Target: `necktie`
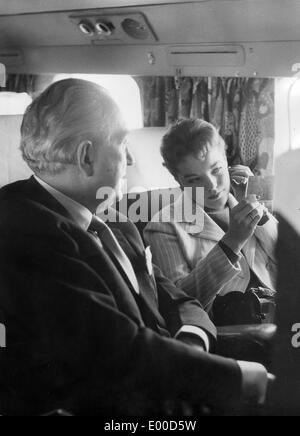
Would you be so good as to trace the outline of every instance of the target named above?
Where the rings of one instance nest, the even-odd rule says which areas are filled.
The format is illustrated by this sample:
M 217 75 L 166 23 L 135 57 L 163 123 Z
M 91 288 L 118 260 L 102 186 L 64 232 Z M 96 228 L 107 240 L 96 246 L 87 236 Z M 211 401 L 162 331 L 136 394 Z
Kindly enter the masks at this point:
M 110 254 L 111 254 L 121 267 L 124 272 L 132 285 L 136 293 L 138 294 L 140 293 L 137 279 L 131 263 L 127 256 L 123 250 L 112 232 L 106 224 L 95 216 L 94 216 L 88 230 L 91 233 L 99 240 Z

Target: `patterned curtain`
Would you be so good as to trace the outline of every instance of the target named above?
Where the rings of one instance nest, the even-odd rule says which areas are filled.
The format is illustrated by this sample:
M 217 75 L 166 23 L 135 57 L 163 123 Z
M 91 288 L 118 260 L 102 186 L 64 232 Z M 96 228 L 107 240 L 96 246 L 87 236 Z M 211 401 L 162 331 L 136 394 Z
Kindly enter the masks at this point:
M 38 75 L 16 74 L 9 74 L 6 81 L 6 88 L 1 88 L 0 86 L 0 91 L 5 92 L 27 93 L 34 98 L 38 94 L 51 84 L 53 79 L 54 75 Z
M 214 124 L 228 145 L 228 157 L 230 165 L 242 164 L 250 167 L 256 175 L 267 175 L 273 173 L 274 146 L 275 138 L 274 105 L 275 83 L 273 79 L 219 78 L 185 78 L 177 79 L 170 77 L 147 77 L 136 79 L 141 90 L 144 112 L 144 127 L 159 127 L 166 126 L 183 118 L 201 118 Z
M 30 95 L 34 94 L 36 87 L 38 76 L 32 75 L 14 74 L 10 74 L 7 78 L 6 83 L 6 87 L 4 88 L 0 88 L 0 90 L 6 92 L 27 93 Z

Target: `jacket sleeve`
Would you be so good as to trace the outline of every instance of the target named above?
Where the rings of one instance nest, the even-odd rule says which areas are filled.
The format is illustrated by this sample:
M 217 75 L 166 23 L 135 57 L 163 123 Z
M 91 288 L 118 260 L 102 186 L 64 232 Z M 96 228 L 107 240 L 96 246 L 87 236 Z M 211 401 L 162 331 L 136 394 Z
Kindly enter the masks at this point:
M 272 261 L 277 264 L 276 248 L 278 239 L 278 222 L 274 216 L 269 215 L 270 219 L 264 226 L 259 226 L 256 228 L 255 235 L 258 240 L 259 240 L 261 247 Z
M 154 265 L 154 271 L 158 292 L 159 306 L 160 312 L 166 321 L 169 330 L 174 337 L 183 326 L 192 326 L 197 327 L 205 331 L 208 335 L 211 344 L 216 341 L 217 333 L 216 329 L 209 317 L 197 300 L 189 296 L 175 285 L 168 279 L 164 276 L 158 267 Z
M 0 365 L 1 382 L 6 386 L 7 398 L 6 405 L 15 404 L 20 398 L 22 410 L 36 406 L 35 410 L 63 407 L 76 413 L 86 408 L 93 413 L 143 414 L 165 399 L 184 400 L 196 404 L 217 405 L 239 400 L 241 389 L 241 372 L 236 362 L 202 353 L 174 340 L 163 338 L 129 318 L 123 313 L 104 279 L 94 272 L 80 256 L 80 250 L 76 242 L 65 232 L 52 233 L 49 229 L 45 235 L 39 225 L 27 231 L 16 225 L 11 233 L 0 228 L 0 277 L 1 289 L 0 304 L 6 315 L 7 328 L 9 332 L 9 347 L 2 353 Z
M 181 246 L 186 241 L 180 241 L 175 229 L 171 223 L 152 222 L 146 227 L 144 235 L 146 241 L 151 247 L 155 263 L 159 265 L 164 275 L 170 279 L 176 286 L 182 289 L 189 295 L 199 300 L 203 307 L 207 310 L 209 310 L 216 296 L 222 289 L 224 285 L 236 277 L 241 271 L 239 264 L 232 264 L 222 249 L 218 244 L 203 258 L 199 260 L 195 268 L 192 268 L 185 256 Z

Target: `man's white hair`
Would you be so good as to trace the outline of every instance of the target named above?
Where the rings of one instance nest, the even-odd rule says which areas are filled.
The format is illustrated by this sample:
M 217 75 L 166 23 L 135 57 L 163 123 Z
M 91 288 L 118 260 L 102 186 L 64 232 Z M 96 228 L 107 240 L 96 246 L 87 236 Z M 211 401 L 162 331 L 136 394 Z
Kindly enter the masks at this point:
M 122 141 L 127 132 L 117 105 L 105 89 L 94 83 L 78 79 L 67 79 L 53 84 L 34 100 L 25 113 L 21 129 L 21 144 L 20 148 L 24 159 L 35 174 L 56 174 L 61 172 L 69 165 L 75 165 L 78 146 L 84 141 L 90 141 L 98 145 L 111 143 L 115 141 Z

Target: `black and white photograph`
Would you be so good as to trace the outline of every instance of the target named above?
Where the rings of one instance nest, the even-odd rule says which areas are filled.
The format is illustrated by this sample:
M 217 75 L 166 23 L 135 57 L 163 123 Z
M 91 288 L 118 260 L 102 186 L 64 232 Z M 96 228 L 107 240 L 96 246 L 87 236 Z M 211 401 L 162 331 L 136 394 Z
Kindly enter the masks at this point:
M 300 416 L 300 0 L 0 0 L 0 417 L 98 416 L 101 433 L 200 432 L 203 418 Z

